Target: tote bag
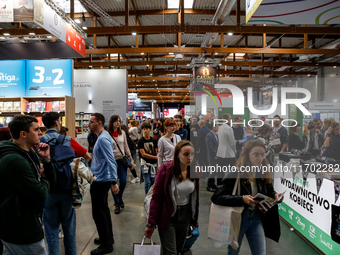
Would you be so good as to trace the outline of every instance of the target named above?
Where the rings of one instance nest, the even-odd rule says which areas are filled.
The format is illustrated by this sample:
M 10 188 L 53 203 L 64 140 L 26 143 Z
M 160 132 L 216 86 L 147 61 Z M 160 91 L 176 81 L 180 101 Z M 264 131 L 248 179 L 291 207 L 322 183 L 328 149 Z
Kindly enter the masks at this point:
M 152 239 L 150 239 L 150 244 L 144 244 L 145 236 L 144 236 L 142 240 L 141 244 L 138 244 L 134 243 L 133 248 L 133 255 L 160 255 L 161 253 L 161 246 L 159 245 L 155 245 L 152 241 Z
M 224 243 L 228 243 L 233 249 L 237 250 L 239 246 L 238 241 L 239 234 L 241 223 L 242 217 L 243 207 L 236 207 L 222 206 L 216 205 L 212 203 L 211 208 L 210 214 L 208 234 L 208 238 L 210 238 Z M 235 195 L 237 188 L 239 196 L 240 192 L 240 180 L 239 175 L 235 183 L 232 195 Z

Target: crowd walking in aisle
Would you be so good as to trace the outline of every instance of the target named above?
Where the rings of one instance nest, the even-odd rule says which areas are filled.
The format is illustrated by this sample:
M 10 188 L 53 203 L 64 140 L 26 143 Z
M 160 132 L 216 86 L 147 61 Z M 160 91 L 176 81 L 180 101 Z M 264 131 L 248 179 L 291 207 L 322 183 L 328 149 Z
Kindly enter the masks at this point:
M 247 137 L 248 129 L 240 124 L 243 120 L 240 116 L 233 117 L 225 112 L 221 118 L 226 121 L 222 126 L 193 116 L 187 125 L 177 114 L 174 118 L 158 119 L 151 125 L 151 119 L 141 124 L 141 135 L 138 134 L 138 121 L 130 120 L 127 127 L 120 116 L 112 115 L 105 130 L 105 117 L 100 113 L 92 113 L 89 123 L 89 152 L 63 131 L 60 115 L 56 112 L 47 112 L 42 119 L 47 130 L 43 135 L 35 118 L 30 116 L 16 116 L 7 128 L 0 128 L 0 191 L 0 238 L 3 244 L 5 255 L 44 254 L 77 254 L 76 230 L 77 222 L 75 209 L 81 206 L 81 196 L 75 204 L 75 195 L 79 182 L 78 178 L 74 178 L 74 169 L 70 167 L 73 159 L 81 157 L 91 162 L 91 167 L 85 166 L 90 176 L 90 191 L 92 216 L 98 235 L 93 241 L 97 247 L 91 251 L 91 255 L 110 254 L 117 247 L 113 233 L 122 229 L 113 229 L 108 193 L 112 193 L 115 215 L 129 210 L 123 200 L 129 200 L 130 196 L 126 195 L 128 167 L 133 177 L 130 187 L 136 187 L 137 183 L 143 184 L 145 195 L 151 194 L 150 200 L 145 199 L 144 204 L 149 210 L 144 235 L 150 239 L 157 228 L 164 255 L 175 255 L 182 254 L 190 229 L 198 229 L 199 199 L 199 190 L 201 179 L 207 179 L 206 193 L 210 194 L 212 203 L 227 208 L 242 207 L 237 243 L 239 248 L 228 245 L 228 254 L 239 254 L 244 235 L 247 237 L 251 253 L 266 255 L 266 237 L 278 242 L 280 235 L 280 228 L 277 205 L 269 210 L 264 216 L 258 206 L 259 202 L 255 197 L 259 193 L 281 201 L 284 197 L 274 191 L 272 174 L 259 175 L 255 172 L 246 173 L 239 170 L 243 167 L 252 167 L 257 170 L 275 164 L 274 157 L 282 153 L 307 150 L 313 154 L 337 158 L 336 152 L 340 149 L 339 124 L 330 118 L 322 122 L 320 118 L 315 118 L 312 125 L 306 125 L 304 129 L 309 130 L 308 139 L 300 139 L 301 123 L 288 130 L 280 124 L 281 116 L 275 115 L 274 127 L 264 124 L 256 130 L 256 136 Z M 237 171 L 221 176 L 216 173 L 202 170 L 204 166 L 219 166 L 230 166 Z M 64 251 L 60 251 L 59 229 L 61 225 L 63 236 Z M 191 136 L 192 141 L 181 138 Z M 200 217 L 200 222 L 209 221 Z M 311 141 L 307 147 L 305 140 Z M 16 200 L 21 204 L 18 208 Z M 197 168 L 201 171 L 196 175 Z M 141 208 L 144 201 L 140 201 Z

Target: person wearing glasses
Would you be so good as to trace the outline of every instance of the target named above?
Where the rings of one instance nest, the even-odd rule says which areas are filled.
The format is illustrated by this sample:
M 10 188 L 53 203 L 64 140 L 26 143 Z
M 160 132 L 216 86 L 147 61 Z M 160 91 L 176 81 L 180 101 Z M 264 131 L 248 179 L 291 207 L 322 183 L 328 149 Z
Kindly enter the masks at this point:
M 238 243 L 239 246 L 237 250 L 233 249 L 229 244 L 228 249 L 228 255 L 235 255 L 239 254 L 240 249 L 244 235 L 246 235 L 252 254 L 266 255 L 266 245 L 265 236 L 277 242 L 280 236 L 280 227 L 278 211 L 278 206 L 276 205 L 266 212 L 265 218 L 256 205 L 260 202 L 253 198 L 258 193 L 277 199 L 281 194 L 276 193 L 272 184 L 273 179 L 271 174 L 267 172 L 264 174 L 258 171 L 250 171 L 248 172 L 242 171 L 247 168 L 259 170 L 264 166 L 269 167 L 265 155 L 265 146 L 262 141 L 255 139 L 248 142 L 242 151 L 236 165 L 238 172 L 234 173 L 230 173 L 224 181 L 224 186 L 217 189 L 211 199 L 212 202 L 217 205 L 234 207 L 243 206 L 242 218 L 239 232 Z M 233 189 L 238 177 L 240 180 L 240 195 L 232 195 Z
M 175 134 L 179 135 L 181 138 L 181 140 L 187 140 L 188 135 L 188 131 L 182 127 L 182 122 L 183 118 L 182 115 L 178 114 L 174 116 L 174 122 L 175 120 L 177 127 L 177 131 L 176 129 Z

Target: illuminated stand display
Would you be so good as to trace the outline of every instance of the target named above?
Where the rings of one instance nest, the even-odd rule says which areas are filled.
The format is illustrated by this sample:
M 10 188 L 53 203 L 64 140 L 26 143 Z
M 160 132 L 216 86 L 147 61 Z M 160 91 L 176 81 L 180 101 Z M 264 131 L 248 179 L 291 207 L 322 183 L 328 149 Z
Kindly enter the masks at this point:
M 75 130 L 74 126 L 75 120 L 75 100 L 72 89 L 73 79 L 73 60 L 68 59 L 66 60 L 32 60 L 0 61 L 0 124 L 6 126 L 16 114 L 25 114 L 35 116 L 38 120 L 39 125 L 43 128 L 42 119 L 42 115 L 46 112 L 51 111 L 55 111 L 60 113 L 62 117 L 62 125 L 69 127 L 69 135 L 74 138 L 75 136 Z

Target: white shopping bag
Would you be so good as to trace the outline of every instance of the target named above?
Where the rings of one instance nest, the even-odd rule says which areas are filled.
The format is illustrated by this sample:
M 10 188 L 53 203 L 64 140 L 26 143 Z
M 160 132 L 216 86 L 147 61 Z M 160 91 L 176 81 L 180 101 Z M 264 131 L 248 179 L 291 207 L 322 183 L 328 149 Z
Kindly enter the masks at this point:
M 148 220 L 149 217 L 150 205 L 152 197 L 154 185 L 153 184 L 145 197 L 144 202 L 144 208 L 146 219 Z
M 241 224 L 242 218 L 242 214 L 244 207 L 236 207 L 222 206 L 216 205 L 212 203 L 211 208 L 210 214 L 208 234 L 208 238 L 210 238 L 224 243 L 228 243 L 233 249 L 237 250 L 239 246 L 238 242 L 239 232 Z M 237 178 L 232 195 L 235 195 L 237 186 L 238 188 L 238 194 L 240 191 L 240 180 L 241 179 Z
M 142 240 L 141 244 L 134 244 L 133 249 L 133 255 L 160 255 L 161 253 L 161 246 L 159 245 L 154 244 L 152 241 L 152 239 L 149 240 L 151 240 L 150 244 L 144 244 L 145 236 L 144 236 Z

